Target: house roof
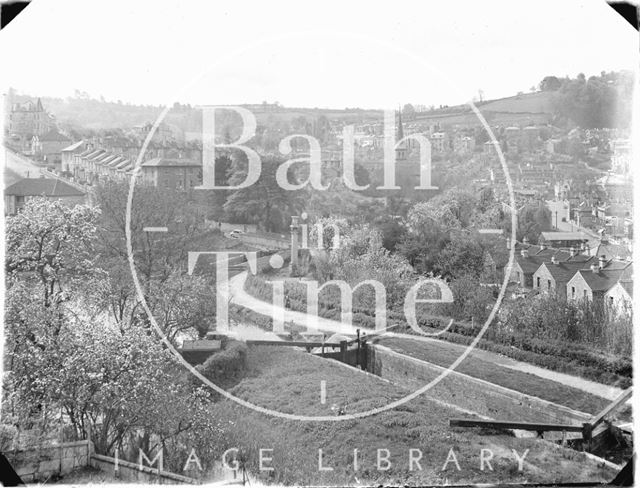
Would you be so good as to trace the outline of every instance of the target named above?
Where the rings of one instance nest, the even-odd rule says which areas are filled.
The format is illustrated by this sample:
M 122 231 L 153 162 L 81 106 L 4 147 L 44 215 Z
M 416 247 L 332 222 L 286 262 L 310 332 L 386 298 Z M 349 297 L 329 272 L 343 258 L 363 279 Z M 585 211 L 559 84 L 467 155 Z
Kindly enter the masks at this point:
M 576 270 L 584 267 L 586 263 L 593 257 L 578 253 L 574 256 L 571 256 L 570 252 L 553 248 L 544 248 L 541 246 L 517 243 L 515 258 L 520 267 L 525 274 L 534 274 L 543 263 L 548 263 L 548 268 L 551 264 L 552 258 L 555 257 L 559 262 L 566 263 L 571 263 L 570 266 L 577 265 Z M 521 253 L 522 249 L 527 249 L 528 256 L 524 257 Z
M 605 292 L 611 288 L 620 281 L 621 277 L 625 274 L 625 267 L 631 267 L 631 263 L 620 263 L 626 265 L 624 268 L 618 267 L 609 268 L 608 266 L 595 272 L 590 270 L 582 270 L 578 271 L 593 292 Z
M 87 159 L 89 159 L 93 158 L 97 155 L 101 154 L 105 152 L 103 149 L 99 149 L 91 151 L 89 153 L 85 155 L 83 152 L 83 156 L 86 156 Z
M 538 246 L 530 246 L 527 250 L 529 256 L 525 257 L 519 252 L 515 254 L 516 260 L 524 274 L 532 274 L 545 262 L 550 262 L 554 255 L 559 260 L 563 261 L 570 257 L 570 254 L 565 251 L 554 249 L 543 249 Z
M 545 266 L 556 282 L 556 284 L 561 283 L 566 283 L 574 276 L 577 271 L 582 270 L 589 265 L 589 261 L 593 260 L 593 257 L 588 257 L 587 261 L 560 261 L 556 264 L 550 262 L 546 262 L 540 267 Z
M 616 244 L 608 243 L 601 242 L 596 249 L 595 254 L 596 256 L 600 256 L 604 255 L 607 259 L 616 258 L 621 259 L 625 259 L 631 256 L 630 250 L 625 246 L 620 244 Z
M 111 168 L 115 167 L 127 159 L 122 156 L 118 156 L 114 159 L 109 161 L 106 165 L 107 166 Z
M 52 129 L 44 134 L 38 137 L 39 141 L 56 142 L 70 142 L 71 139 L 57 131 L 56 129 Z
M 633 297 L 633 281 L 620 281 L 619 283 L 628 294 L 631 297 Z
M 154 158 L 142 163 L 141 167 L 174 167 L 178 166 L 193 167 L 202 167 L 202 164 L 193 160 L 184 158 L 175 159 L 161 158 L 157 157 L 159 158 Z
M 91 154 L 86 158 L 90 161 L 96 161 L 102 159 L 107 153 L 103 150 L 101 149 Z
M 58 179 L 44 178 L 25 178 L 11 185 L 5 189 L 5 195 L 26 196 L 43 196 L 52 197 L 75 196 L 84 196 L 83 192 L 68 184 Z
M 72 152 L 82 147 L 84 143 L 84 141 L 82 140 L 75 143 L 74 143 L 67 147 L 63 149 L 62 148 L 62 152 Z

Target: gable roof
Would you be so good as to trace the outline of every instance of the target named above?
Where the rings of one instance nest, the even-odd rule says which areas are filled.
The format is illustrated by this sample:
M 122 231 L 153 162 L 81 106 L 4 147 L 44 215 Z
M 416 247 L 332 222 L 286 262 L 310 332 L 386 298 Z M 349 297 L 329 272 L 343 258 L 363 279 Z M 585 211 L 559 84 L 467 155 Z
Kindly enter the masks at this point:
M 589 270 L 580 270 L 578 272 L 593 292 L 605 292 L 612 288 L 615 284 L 619 282 L 626 268 L 617 268 L 609 269 L 605 268 L 601 269 L 596 272 Z M 626 267 L 630 267 L 631 263 L 624 263 Z
M 604 255 L 606 259 L 618 258 L 619 259 L 625 259 L 631 256 L 630 250 L 625 246 L 621 244 L 614 244 L 607 242 L 601 242 L 596 249 L 594 254 L 599 257 Z
M 561 283 L 567 283 L 574 276 L 576 272 L 585 268 L 594 257 L 590 257 L 584 261 L 560 261 L 556 264 L 548 262 L 543 263 L 540 267 L 544 266 L 555 280 L 556 284 Z
M 5 195 L 26 196 L 43 196 L 52 197 L 75 196 L 85 196 L 83 192 L 68 184 L 58 179 L 46 178 L 25 178 L 11 185 L 5 189 Z
M 521 249 L 515 253 L 516 263 L 517 261 L 524 274 L 533 274 L 545 262 L 550 262 L 554 255 L 559 261 L 564 261 L 570 258 L 570 254 L 565 251 L 552 248 L 543 248 L 540 246 L 533 245 L 526 247 L 526 245 L 515 246 Z M 528 256 L 524 257 L 521 253 L 522 249 L 526 249 Z
M 633 281 L 619 281 L 619 284 L 625 291 L 629 296 L 629 297 L 633 297 Z

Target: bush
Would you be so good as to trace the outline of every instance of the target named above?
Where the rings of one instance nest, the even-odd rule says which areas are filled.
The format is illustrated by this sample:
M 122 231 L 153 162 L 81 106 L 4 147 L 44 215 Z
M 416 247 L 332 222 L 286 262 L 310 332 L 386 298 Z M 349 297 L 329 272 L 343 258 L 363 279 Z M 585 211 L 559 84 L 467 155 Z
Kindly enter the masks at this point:
M 226 344 L 225 349 L 212 355 L 202 364 L 197 366 L 196 369 L 209 380 L 218 386 L 225 388 L 232 386 L 238 382 L 243 376 L 246 370 L 246 363 L 247 347 L 244 343 L 233 340 L 228 340 Z

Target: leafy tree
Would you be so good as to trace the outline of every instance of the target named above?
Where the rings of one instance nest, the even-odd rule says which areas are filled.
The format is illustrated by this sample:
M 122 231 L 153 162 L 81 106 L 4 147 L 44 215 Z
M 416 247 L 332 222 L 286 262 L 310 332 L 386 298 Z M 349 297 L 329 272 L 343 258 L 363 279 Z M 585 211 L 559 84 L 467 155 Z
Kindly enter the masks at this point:
M 560 89 L 562 85 L 561 81 L 555 76 L 547 76 L 540 82 L 539 87 L 541 91 L 556 91 Z
M 280 187 L 276 179 L 276 173 L 278 166 L 284 161 L 272 156 L 262 157 L 262 168 L 261 175 L 257 182 L 251 186 L 234 191 L 229 197 L 224 207 L 226 214 L 236 221 L 256 224 L 261 228 L 267 231 L 277 232 L 287 230 L 291 215 L 298 215 L 303 210 L 307 190 L 299 190 L 289 191 Z M 229 180 L 231 185 L 237 185 L 245 180 L 247 173 L 247 164 L 245 158 L 235 158 L 232 167 L 232 174 Z M 290 182 L 297 175 L 291 168 L 288 176 Z
M 85 206 L 68 207 L 58 201 L 49 201 L 44 198 L 35 198 L 28 201 L 21 212 L 7 219 L 6 236 L 6 251 L 5 266 L 8 274 L 19 274 L 25 279 L 35 279 L 41 287 L 41 298 L 44 305 L 48 307 L 55 301 L 65 300 L 65 288 L 81 287 L 81 280 L 94 271 L 96 226 L 98 213 L 95 209 Z
M 477 279 L 483 271 L 484 261 L 484 250 L 479 243 L 465 235 L 461 235 L 450 240 L 448 244 L 439 252 L 435 261 L 434 272 L 444 277 L 458 277 L 462 275 L 473 276 Z

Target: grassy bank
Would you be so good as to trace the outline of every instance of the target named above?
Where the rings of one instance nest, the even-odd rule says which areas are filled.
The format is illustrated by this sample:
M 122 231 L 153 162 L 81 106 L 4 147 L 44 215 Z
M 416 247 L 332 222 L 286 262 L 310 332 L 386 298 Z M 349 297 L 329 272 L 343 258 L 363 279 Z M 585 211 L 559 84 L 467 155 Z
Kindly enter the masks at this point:
M 508 335 L 496 333 L 490 328 L 476 347 L 552 370 L 577 376 L 604 384 L 624 388 L 631 385 L 632 371 L 630 358 L 608 354 L 582 345 L 557 341 L 542 341 L 533 337 L 526 337 L 514 332 Z M 473 341 L 479 330 L 478 324 L 455 322 L 449 331 L 439 336 L 440 339 L 458 344 L 467 345 Z M 268 302 L 272 300 L 272 287 L 264 282 L 266 277 L 249 275 L 245 287 L 248 293 Z M 371 310 L 354 306 L 353 324 L 365 328 L 375 328 L 375 319 Z M 298 291 L 293 284 L 287 284 L 288 308 L 300 311 L 306 311 L 306 304 L 304 294 Z M 421 314 L 418 310 L 417 317 L 418 324 L 426 331 L 433 332 L 444 328 L 445 319 L 435 318 L 431 315 Z M 326 318 L 340 320 L 340 303 L 324 301 L 321 295 L 318 309 L 319 315 Z M 393 331 L 408 333 L 414 332 L 407 326 L 403 311 L 389 310 L 388 314 L 388 324 L 398 324 Z
M 545 378 L 507 368 L 483 358 L 473 350 L 462 363 L 457 366 L 456 371 L 517 391 L 531 395 L 580 411 L 593 414 L 597 413 L 609 404 L 608 400 Z M 412 341 L 407 339 L 385 338 L 378 342 L 397 352 L 444 367 L 449 367 L 458 356 L 452 356 L 451 346 L 438 341 L 422 342 Z
M 240 406 L 228 399 L 215 405 L 215 415 L 227 426 L 230 446 L 240 448 L 247 461 L 248 470 L 261 481 L 288 484 L 398 484 L 528 482 L 576 481 L 581 480 L 598 481 L 610 479 L 613 473 L 605 468 L 601 468 L 578 452 L 559 448 L 546 442 L 490 433 L 484 435 L 478 430 L 453 430 L 448 427 L 448 419 L 461 413 L 422 396 L 396 409 L 362 419 L 337 422 L 316 422 L 279 419 Z M 263 407 L 301 415 L 335 415 L 339 408 L 347 414 L 382 406 L 404 396 L 407 392 L 374 376 L 364 374 L 330 360 L 324 360 L 290 348 L 264 347 L 250 347 L 247 354 L 247 369 L 245 377 L 230 391 L 241 398 Z M 388 449 L 390 470 L 378 470 L 376 458 L 378 449 Z M 274 467 L 274 471 L 259 471 L 258 449 L 273 449 L 264 454 L 273 459 L 266 464 Z M 493 452 L 492 469 L 480 470 L 480 449 L 489 449 Z M 409 470 L 409 449 L 417 449 L 421 451 L 420 469 L 414 464 L 414 471 Z M 529 449 L 522 473 L 511 449 L 521 454 Z M 332 471 L 318 471 L 318 449 L 323 449 L 323 466 L 330 466 Z M 452 448 L 461 470 L 452 462 L 442 470 Z M 326 404 L 320 402 L 320 381 L 326 381 Z M 353 469 L 354 449 L 358 449 L 358 470 Z

